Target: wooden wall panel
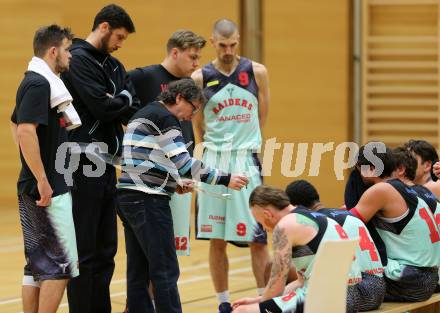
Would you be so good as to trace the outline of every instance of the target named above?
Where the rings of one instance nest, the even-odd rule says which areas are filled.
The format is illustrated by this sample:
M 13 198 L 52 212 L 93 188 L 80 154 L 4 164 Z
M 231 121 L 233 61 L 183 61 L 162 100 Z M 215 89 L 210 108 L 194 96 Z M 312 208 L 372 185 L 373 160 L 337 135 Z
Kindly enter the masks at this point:
M 15 102 L 15 96 L 17 88 L 27 67 L 27 64 L 33 54 L 32 49 L 32 40 L 36 28 L 42 25 L 54 22 L 62 23 L 62 15 L 61 2 L 53 0 L 31 1 L 19 1 L 7 0 L 2 2 L 2 8 L 0 12 L 0 33 L 2 40 L 0 40 L 0 84 L 1 88 L 0 97 L 0 138 L 1 147 L 0 152 L 0 170 L 2 181 L 0 185 L 0 200 L 3 206 L 17 206 L 16 193 L 16 183 L 20 166 L 18 159 L 18 151 L 12 140 L 10 129 L 10 118 Z
M 86 37 L 91 29 L 94 16 L 100 8 L 110 2 L 98 0 L 90 1 L 82 0 L 70 1 L 40 0 L 36 1 L 26 0 L 2 0 L 0 14 L 0 66 L 2 70 L 0 74 L 0 122 L 2 126 L 0 130 L 0 142 L 3 146 L 0 150 L 0 170 L 2 181 L 0 185 L 0 201 L 3 207 L 16 207 L 16 182 L 19 170 L 18 152 L 11 138 L 9 126 L 9 119 L 15 103 L 15 94 L 28 62 L 32 56 L 32 39 L 35 31 L 39 26 L 55 23 L 71 27 L 74 33 L 79 37 Z M 124 64 L 127 69 L 161 62 L 166 53 L 165 49 L 166 41 L 173 32 L 180 28 L 188 28 L 209 38 L 213 21 L 223 17 L 227 17 L 236 21 L 239 16 L 239 0 L 226 0 L 214 3 L 200 0 L 181 1 L 175 0 L 160 1 L 144 0 L 117 1 L 132 17 L 138 32 L 129 36 L 122 49 L 115 54 Z M 203 53 L 202 64 L 209 62 L 214 56 L 213 50 L 208 43 Z
M 264 37 L 264 62 L 269 69 L 272 98 L 269 121 L 265 132 L 267 138 L 276 136 L 279 142 L 309 142 L 309 156 L 305 173 L 309 172 L 311 144 L 315 142 L 335 142 L 335 146 L 349 138 L 349 49 L 349 2 L 345 0 L 312 2 L 300 0 L 292 1 L 283 0 L 275 4 L 265 0 L 263 9 Z M 54 22 L 71 26 L 77 36 L 85 37 L 90 30 L 94 14 L 108 2 L 99 0 L 91 1 L 79 0 L 74 2 L 15 0 L 3 0 L 0 15 L 0 31 L 3 36 L 0 42 L 0 56 L 2 92 L 0 96 L 0 118 L 3 126 L 0 130 L 0 142 L 4 143 L 4 148 L 0 150 L 0 169 L 5 183 L 0 186 L 0 199 L 5 205 L 15 206 L 15 183 L 19 168 L 17 152 L 11 139 L 8 124 L 15 97 L 15 92 L 32 52 L 32 37 L 36 27 Z M 189 28 L 209 38 L 213 21 L 225 16 L 237 21 L 239 4 L 237 0 L 227 0 L 215 3 L 200 0 L 178 1 L 127 0 L 118 2 L 132 15 L 138 31 L 129 37 L 122 49 L 115 54 L 128 69 L 161 61 L 165 54 L 165 42 L 172 32 L 179 28 Z M 319 176 L 310 178 L 318 187 L 324 200 L 330 205 L 342 204 L 343 182 L 336 180 L 333 168 L 334 151 L 323 155 Z M 282 150 L 276 152 L 272 175 L 266 182 L 282 187 L 294 178 L 284 177 L 280 169 Z M 203 53 L 202 64 L 209 61 L 215 56 L 209 43 Z M 292 157 L 296 158 L 296 146 Z
M 350 37 L 350 14 L 349 1 L 343 0 L 328 1 L 324 0 L 309 1 L 299 0 L 293 1 L 281 0 L 275 5 L 269 1 L 265 1 L 263 22 L 264 26 L 264 59 L 269 71 L 272 101 L 265 138 L 276 137 L 278 142 L 309 143 L 309 150 L 305 172 L 300 178 L 307 179 L 316 184 L 322 198 L 328 205 L 337 206 L 343 203 L 344 181 L 337 181 L 333 169 L 334 150 L 323 155 L 319 175 L 315 177 L 309 177 L 311 144 L 333 142 L 337 145 L 349 139 L 349 87 Z M 267 178 L 267 182 L 284 188 L 287 183 L 298 178 L 289 178 L 280 174 L 281 152 L 277 151 L 272 176 Z M 297 146 L 295 145 L 293 160 L 296 158 Z
M 440 130 L 438 117 L 440 100 L 438 92 L 439 82 L 438 74 L 440 69 L 438 60 L 439 56 L 438 44 L 440 1 L 436 0 L 400 0 L 396 1 L 382 0 L 368 0 L 363 2 L 363 68 L 362 75 L 363 79 L 362 92 L 362 138 L 363 142 L 375 140 L 383 141 L 392 146 L 400 145 L 409 139 L 425 139 L 438 148 L 440 140 L 439 134 Z

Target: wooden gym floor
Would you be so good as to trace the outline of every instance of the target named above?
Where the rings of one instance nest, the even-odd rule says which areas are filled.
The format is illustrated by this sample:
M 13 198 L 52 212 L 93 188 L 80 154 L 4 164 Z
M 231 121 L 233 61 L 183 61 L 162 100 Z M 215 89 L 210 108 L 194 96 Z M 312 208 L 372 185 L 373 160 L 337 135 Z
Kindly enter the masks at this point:
M 22 312 L 20 294 L 24 261 L 21 228 L 19 224 L 18 208 L 3 208 L 0 223 L 0 313 L 17 313 Z M 208 241 L 195 241 L 193 229 L 191 235 L 191 257 L 179 257 L 179 261 L 181 272 L 179 283 L 180 294 L 183 307 L 183 312 L 200 313 L 216 312 L 217 302 L 208 269 Z M 251 267 L 248 249 L 239 249 L 230 245 L 228 249 L 230 264 L 230 289 L 232 301 L 241 297 L 256 295 L 256 289 Z M 118 252 L 115 259 L 116 267 L 111 286 L 111 293 L 113 312 L 122 312 L 125 304 L 125 270 L 126 262 L 123 229 L 120 223 L 118 226 L 119 240 Z M 67 299 L 65 295 L 58 312 L 68 312 Z

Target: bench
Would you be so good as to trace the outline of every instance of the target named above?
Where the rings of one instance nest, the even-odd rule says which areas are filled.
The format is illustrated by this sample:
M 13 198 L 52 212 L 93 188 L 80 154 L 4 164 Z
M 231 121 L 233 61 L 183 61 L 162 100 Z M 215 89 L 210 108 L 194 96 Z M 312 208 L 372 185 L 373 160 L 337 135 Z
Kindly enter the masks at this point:
M 379 310 L 369 311 L 371 313 L 400 313 L 409 311 L 412 313 L 440 313 L 440 294 L 436 292 L 429 300 L 421 302 L 409 303 L 405 302 L 401 303 L 393 302 L 384 302 L 381 306 Z

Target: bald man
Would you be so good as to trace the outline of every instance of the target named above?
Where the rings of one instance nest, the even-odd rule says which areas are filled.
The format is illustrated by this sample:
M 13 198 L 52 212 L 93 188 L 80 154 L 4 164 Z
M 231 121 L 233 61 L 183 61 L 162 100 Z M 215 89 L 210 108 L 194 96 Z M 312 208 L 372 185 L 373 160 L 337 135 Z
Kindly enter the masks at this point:
M 215 23 L 210 41 L 216 53 L 216 59 L 202 68 L 193 73 L 192 77 L 200 87 L 204 88 L 208 101 L 193 121 L 197 135 L 204 140 L 205 146 L 203 160 L 209 164 L 236 173 L 245 173 L 250 180 L 248 188 L 239 192 L 231 191 L 221 187 L 203 185 L 203 189 L 220 194 L 229 192 L 231 196 L 229 200 L 213 197 L 208 193 L 198 193 L 197 239 L 210 239 L 210 271 L 219 302 L 219 313 L 231 313 L 228 288 L 228 259 L 226 251 L 228 241 L 240 246 L 250 247 L 253 271 L 257 282 L 257 291 L 260 295 L 264 289 L 264 269 L 269 258 L 266 245 L 267 237 L 262 227 L 257 224 L 248 207 L 249 196 L 253 189 L 262 183 L 259 162 L 255 154 L 261 147 L 262 138 L 261 131 L 266 121 L 269 103 L 268 75 L 265 66 L 238 55 L 239 35 L 236 23 L 226 19 L 221 19 Z

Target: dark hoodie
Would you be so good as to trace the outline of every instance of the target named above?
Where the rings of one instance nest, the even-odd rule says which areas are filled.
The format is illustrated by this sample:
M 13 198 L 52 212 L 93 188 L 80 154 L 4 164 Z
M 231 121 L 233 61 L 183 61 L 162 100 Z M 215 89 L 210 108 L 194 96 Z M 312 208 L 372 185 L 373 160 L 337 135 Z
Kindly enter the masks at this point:
M 81 39 L 74 39 L 71 49 L 72 58 L 70 64 L 69 71 L 63 73 L 61 77 L 73 98 L 73 104 L 81 119 L 82 126 L 69 132 L 69 140 L 77 142 L 105 142 L 108 146 L 108 153 L 114 155 L 120 155 L 121 151 L 123 134 L 122 124 L 126 125 L 131 116 L 140 108 L 140 103 L 135 95 L 135 91 L 127 77 L 125 69 L 121 63 L 114 57 L 97 49 L 89 43 Z

